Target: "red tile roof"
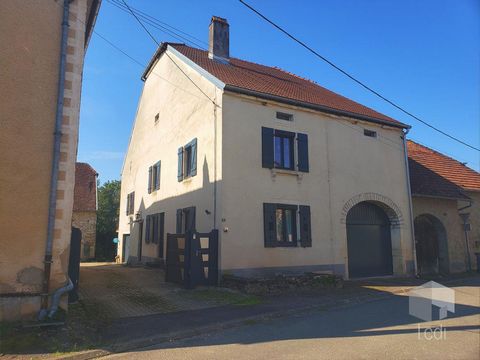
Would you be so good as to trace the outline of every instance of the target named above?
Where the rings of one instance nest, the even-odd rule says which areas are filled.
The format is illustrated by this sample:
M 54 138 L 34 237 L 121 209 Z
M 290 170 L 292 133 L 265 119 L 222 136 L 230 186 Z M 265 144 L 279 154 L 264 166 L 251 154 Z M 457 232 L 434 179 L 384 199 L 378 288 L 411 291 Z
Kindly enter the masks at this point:
M 172 47 L 221 81 L 226 84 L 225 90 L 236 92 L 248 91 L 269 96 L 281 101 L 298 102 L 300 106 L 315 108 L 320 110 L 370 121 L 378 122 L 399 127 L 410 127 L 387 116 L 335 93 L 309 80 L 300 77 L 275 67 L 270 67 L 230 57 L 228 64 L 208 58 L 208 52 L 181 44 L 169 43 L 163 43 L 152 59 L 142 78 L 146 79 L 152 67 L 168 45 Z
M 74 198 L 73 211 L 96 211 L 96 187 L 97 173 L 89 164 L 77 162 L 75 172 L 75 177 Z
M 449 197 L 458 197 L 458 194 L 462 194 L 464 190 L 469 190 L 480 191 L 480 173 L 477 172 L 456 160 L 429 148 L 409 140 L 408 143 L 408 151 L 409 163 L 411 186 L 413 194 L 418 194 Z

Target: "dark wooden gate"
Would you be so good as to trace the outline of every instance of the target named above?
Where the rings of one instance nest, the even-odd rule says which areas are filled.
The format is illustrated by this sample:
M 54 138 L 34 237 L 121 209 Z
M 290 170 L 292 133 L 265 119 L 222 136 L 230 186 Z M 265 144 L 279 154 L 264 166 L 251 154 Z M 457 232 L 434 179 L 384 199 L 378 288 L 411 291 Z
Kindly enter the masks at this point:
M 168 282 L 174 282 L 180 284 L 186 288 L 191 289 L 199 285 L 210 286 L 216 286 L 218 283 L 218 230 L 213 230 L 209 233 L 201 233 L 194 231 L 188 231 L 184 234 L 167 234 L 166 264 L 165 279 Z
M 362 202 L 352 207 L 347 216 L 347 244 L 349 275 L 350 278 L 381 276 L 393 274 L 392 259 L 392 252 L 390 222 L 385 212 L 378 206 L 374 204 L 366 202 Z
M 82 232 L 78 228 L 72 227 L 71 234 L 71 238 L 69 259 L 69 263 L 68 274 L 71 280 L 74 285 L 74 289 L 69 292 L 68 299 L 68 303 L 73 303 L 78 301 L 78 289 L 80 270 L 80 260 Z

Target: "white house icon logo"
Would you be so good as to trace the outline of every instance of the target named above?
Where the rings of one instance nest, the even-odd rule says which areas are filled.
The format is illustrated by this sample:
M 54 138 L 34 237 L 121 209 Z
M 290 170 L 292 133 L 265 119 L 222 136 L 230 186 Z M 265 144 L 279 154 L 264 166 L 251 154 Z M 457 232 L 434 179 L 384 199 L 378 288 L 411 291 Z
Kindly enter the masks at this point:
M 411 289 L 408 294 L 409 298 L 409 314 L 425 321 L 437 320 L 432 318 L 432 314 L 438 307 L 438 319 L 446 318 L 448 312 L 453 313 L 455 312 L 455 291 L 447 287 L 433 281 L 430 281 L 418 287 Z

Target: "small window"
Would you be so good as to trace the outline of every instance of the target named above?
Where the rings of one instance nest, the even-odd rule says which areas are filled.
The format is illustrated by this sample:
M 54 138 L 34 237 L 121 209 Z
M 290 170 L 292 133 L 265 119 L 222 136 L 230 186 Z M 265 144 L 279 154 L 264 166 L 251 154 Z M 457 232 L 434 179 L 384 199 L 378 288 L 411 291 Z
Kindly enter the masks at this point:
M 155 118 L 154 123 L 157 124 L 159 120 L 159 114 L 158 112 L 155 116 Z
M 134 204 L 135 194 L 136 193 L 132 192 L 127 195 L 127 202 L 126 211 L 126 215 L 133 215 L 134 211 Z
M 277 238 L 276 238 L 278 245 L 292 246 L 296 246 L 296 208 L 284 207 L 278 206 L 276 210 L 276 232 Z
M 274 137 L 274 168 L 288 169 L 293 170 L 294 168 L 294 144 L 295 134 L 287 132 L 280 131 L 276 131 Z
M 377 132 L 375 131 L 370 130 L 366 129 L 364 129 L 364 135 L 368 137 L 371 137 L 376 138 L 377 136 Z
M 178 181 L 182 181 L 183 179 L 195 176 L 197 172 L 197 140 L 196 138 L 186 145 L 178 149 Z
M 293 115 L 291 114 L 280 112 L 276 112 L 276 118 L 282 120 L 289 121 L 293 121 Z
M 156 190 L 160 189 L 160 181 L 161 163 L 159 160 L 157 163 L 152 166 L 149 167 L 148 182 L 148 192 L 149 194 Z

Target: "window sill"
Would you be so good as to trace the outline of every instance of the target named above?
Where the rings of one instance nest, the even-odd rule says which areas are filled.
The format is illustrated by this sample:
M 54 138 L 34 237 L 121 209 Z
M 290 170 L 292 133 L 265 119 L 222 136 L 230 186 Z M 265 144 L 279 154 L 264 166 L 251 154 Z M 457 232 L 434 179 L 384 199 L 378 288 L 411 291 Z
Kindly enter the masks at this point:
M 300 182 L 303 178 L 303 173 L 296 170 L 283 169 L 279 168 L 272 168 L 271 170 L 270 168 L 272 179 L 274 182 L 278 174 L 279 175 L 287 175 L 296 176 L 298 181 Z

